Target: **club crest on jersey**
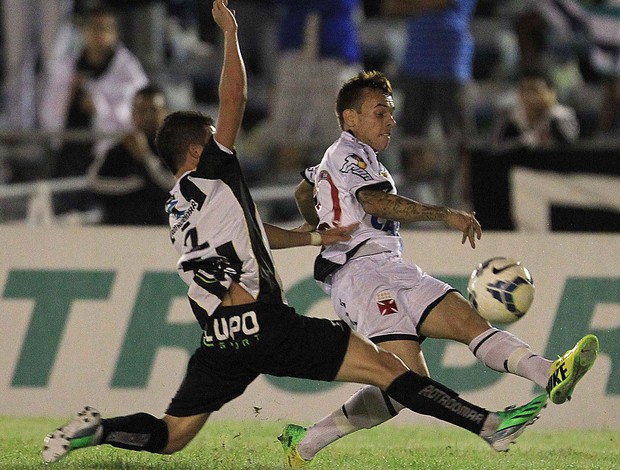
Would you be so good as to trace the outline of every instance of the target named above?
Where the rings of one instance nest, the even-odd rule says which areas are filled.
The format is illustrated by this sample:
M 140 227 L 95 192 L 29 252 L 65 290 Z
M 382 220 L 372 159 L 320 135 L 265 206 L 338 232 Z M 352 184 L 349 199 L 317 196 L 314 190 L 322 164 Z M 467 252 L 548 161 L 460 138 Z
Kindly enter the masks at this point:
M 377 301 L 377 305 L 379 310 L 380 315 L 384 316 L 393 314 L 398 312 L 398 308 L 395 300 L 392 295 L 391 291 L 383 291 L 378 293 L 376 297 Z
M 346 173 L 351 173 L 361 178 L 365 181 L 369 181 L 372 180 L 372 176 L 368 172 L 366 169 L 368 165 L 363 159 L 358 156 L 354 154 L 350 154 L 345 158 L 345 162 L 339 172 Z

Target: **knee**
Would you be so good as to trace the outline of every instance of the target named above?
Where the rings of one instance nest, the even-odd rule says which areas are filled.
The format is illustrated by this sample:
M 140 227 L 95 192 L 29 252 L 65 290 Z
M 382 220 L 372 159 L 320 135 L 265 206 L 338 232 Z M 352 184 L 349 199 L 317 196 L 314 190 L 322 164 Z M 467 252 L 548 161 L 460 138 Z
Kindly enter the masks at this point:
M 165 447 L 160 453 L 168 455 L 178 452 L 182 450 L 186 447 L 190 440 L 177 437 L 178 438 L 170 438 L 169 436 L 168 442 Z
M 162 454 L 172 454 L 183 450 L 192 440 L 205 422 L 201 419 L 194 419 L 197 417 L 183 418 L 177 418 L 166 416 L 163 419 L 167 426 L 167 442 L 164 448 L 159 452 Z
M 464 344 L 468 344 L 477 336 L 491 327 L 488 321 L 481 317 L 471 305 L 471 304 L 464 299 L 458 299 L 459 301 L 455 303 L 449 318 L 449 328 L 452 336 L 451 338 Z
M 485 331 L 492 327 L 492 326 L 472 308 L 469 308 L 467 312 L 465 312 L 461 315 L 456 316 L 454 324 L 455 330 L 455 339 L 460 342 L 467 345 L 475 338 Z

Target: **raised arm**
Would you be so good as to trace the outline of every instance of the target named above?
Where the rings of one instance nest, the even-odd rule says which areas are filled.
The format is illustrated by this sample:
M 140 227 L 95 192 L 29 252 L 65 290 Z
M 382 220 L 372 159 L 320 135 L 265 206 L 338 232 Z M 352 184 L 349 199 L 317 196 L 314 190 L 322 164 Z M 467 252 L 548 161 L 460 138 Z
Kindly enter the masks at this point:
M 245 67 L 240 50 L 237 35 L 237 23 L 231 10 L 227 6 L 229 0 L 215 0 L 213 3 L 212 14 L 215 21 L 224 34 L 224 57 L 218 92 L 219 96 L 219 106 L 215 136 L 216 141 L 229 149 L 233 149 L 238 132 L 240 128 L 247 99 L 247 80 Z
M 468 239 L 471 246 L 475 249 L 475 240 L 481 238 L 481 226 L 475 217 L 475 213 L 439 206 L 430 205 L 422 203 L 397 195 L 389 194 L 382 191 L 367 189 L 363 189 L 358 192 L 358 198 L 365 212 L 381 218 L 403 222 L 434 221 L 442 221 L 451 227 L 462 232 L 462 244 Z

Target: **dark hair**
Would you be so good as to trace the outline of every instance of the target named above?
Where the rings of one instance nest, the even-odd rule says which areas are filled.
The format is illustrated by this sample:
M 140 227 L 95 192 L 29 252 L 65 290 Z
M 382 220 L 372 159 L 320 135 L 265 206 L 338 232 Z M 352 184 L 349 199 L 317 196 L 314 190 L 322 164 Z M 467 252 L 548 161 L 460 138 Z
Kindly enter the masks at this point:
M 138 96 L 144 96 L 148 98 L 152 98 L 155 96 L 160 94 L 166 98 L 166 95 L 162 87 L 154 84 L 149 84 L 139 89 L 135 94 L 134 99 Z
M 341 129 L 344 129 L 344 119 L 343 114 L 346 109 L 354 109 L 360 112 L 365 89 L 378 90 L 388 96 L 392 96 L 392 87 L 390 82 L 382 72 L 376 71 L 363 71 L 343 84 L 338 94 L 336 105 L 336 113 Z
M 103 3 L 101 4 L 97 4 L 85 10 L 83 18 L 85 23 L 89 23 L 94 18 L 102 16 L 106 16 L 113 17 L 118 22 L 118 11 L 114 8 L 107 4 Z
M 203 145 L 207 140 L 209 131 L 207 129 L 208 126 L 212 126 L 214 122 L 213 118 L 200 112 L 188 111 L 178 111 L 170 114 L 166 117 L 157 132 L 155 142 L 159 155 L 172 173 L 176 174 L 178 170 L 183 163 L 190 144 L 198 144 Z
M 556 87 L 553 79 L 548 69 L 541 67 L 533 67 L 527 67 L 522 69 L 519 76 L 519 80 L 520 82 L 525 79 L 540 79 L 544 81 L 548 87 L 552 89 Z

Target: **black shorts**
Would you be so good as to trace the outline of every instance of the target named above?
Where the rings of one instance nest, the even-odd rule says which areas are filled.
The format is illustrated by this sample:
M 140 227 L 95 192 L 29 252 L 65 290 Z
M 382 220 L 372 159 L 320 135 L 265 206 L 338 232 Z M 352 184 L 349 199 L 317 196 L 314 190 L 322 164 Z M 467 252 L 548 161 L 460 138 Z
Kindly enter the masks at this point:
M 253 303 L 241 306 L 218 308 L 208 319 L 202 339 L 201 347 L 196 350 L 190 359 L 184 380 L 166 411 L 168 415 L 180 417 L 216 411 L 228 402 L 241 395 L 249 384 L 262 373 L 277 376 L 284 376 L 325 381 L 333 381 L 344 359 L 350 335 L 350 328 L 343 322 L 302 316 L 286 305 L 273 305 L 261 303 Z M 201 308 L 192 302 L 192 309 Z

